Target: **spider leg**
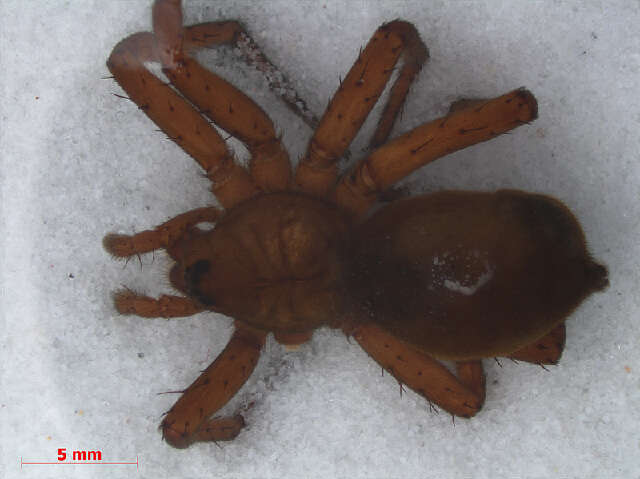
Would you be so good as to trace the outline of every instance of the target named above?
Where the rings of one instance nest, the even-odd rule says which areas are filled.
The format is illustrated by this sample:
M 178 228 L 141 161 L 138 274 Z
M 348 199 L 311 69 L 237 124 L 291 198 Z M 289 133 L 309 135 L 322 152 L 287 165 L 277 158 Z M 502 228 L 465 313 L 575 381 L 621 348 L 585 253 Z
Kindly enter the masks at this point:
M 131 100 L 171 139 L 198 162 L 212 182 L 212 190 L 222 205 L 228 208 L 254 195 L 257 189 L 251 177 L 245 169 L 235 163 L 232 155 L 225 142 L 220 135 L 199 112 L 171 88 L 146 69 L 144 62 L 157 61 L 153 33 L 142 32 L 130 36 L 116 45 L 108 60 L 107 65 L 115 79 L 126 92 Z
M 162 295 L 157 299 L 142 295 L 139 295 L 132 291 L 127 289 L 123 289 L 115 293 L 113 297 L 116 309 L 120 314 L 127 315 L 131 314 L 147 318 L 165 318 L 188 317 L 204 310 L 190 298 L 171 295 Z
M 268 82 L 270 89 L 284 101 L 288 108 L 303 120 L 314 131 L 318 124 L 318 119 L 310 110 L 306 102 L 298 93 L 283 73 L 267 58 L 258 45 L 251 37 L 242 24 L 236 21 L 222 21 L 220 22 L 209 22 L 184 27 L 183 49 L 189 54 L 194 53 L 198 50 L 221 45 L 231 45 L 239 54 L 241 59 L 249 66 L 262 74 Z
M 356 61 L 332 98 L 308 147 L 306 155 L 300 162 L 296 170 L 295 183 L 298 189 L 324 197 L 335 184 L 338 172 L 337 163 L 350 144 L 383 91 L 400 56 L 404 54 L 405 62 L 394 84 L 380 121 L 371 141 L 371 146 L 378 146 L 386 141 L 396 117 L 402 106 L 411 83 L 428 57 L 428 52 L 413 25 L 409 23 L 397 20 L 383 25 L 376 31 L 364 50 L 361 51 Z
M 411 347 L 373 323 L 366 323 L 357 326 L 353 335 L 366 352 L 385 369 L 393 374 L 398 381 L 405 384 L 431 402 L 435 403 L 452 414 L 464 417 L 471 417 L 479 411 L 484 403 L 485 391 L 485 380 L 481 361 L 457 362 L 457 377 L 439 362 L 430 356 Z
M 219 126 L 244 143 L 251 154 L 250 169 L 253 179 L 263 191 L 279 191 L 288 189 L 291 173 L 291 168 L 288 155 L 276 133 L 273 123 L 266 113 L 251 99 L 228 82 L 203 67 L 194 59 L 190 57 L 184 47 L 184 30 L 182 24 L 181 2 L 176 0 L 157 0 L 153 8 L 153 22 L 158 54 L 163 67 L 163 71 L 170 80 L 172 85 L 177 89 L 206 116 Z
M 481 398 L 481 408 L 483 401 L 484 403 L 486 388 L 486 379 L 481 360 L 471 360 L 467 361 L 460 361 L 456 362 L 456 370 L 458 379 L 475 394 L 476 398 Z
M 171 219 L 151 230 L 143 231 L 134 235 L 109 234 L 104 237 L 103 244 L 106 250 L 115 257 L 128 257 L 162 248 L 170 250 L 175 243 L 183 236 L 188 229 L 202 222 L 215 222 L 221 214 L 220 210 L 214 207 L 203 207 L 186 212 Z
M 232 398 L 249 377 L 257 363 L 266 337 L 266 333 L 236 322 L 236 329 L 226 347 L 208 368 L 187 389 L 166 415 L 160 426 L 165 440 L 171 445 L 177 448 L 185 448 L 195 441 L 212 441 L 233 439 L 240 431 L 244 423 L 241 416 L 235 416 L 231 418 L 208 418 Z
M 377 199 L 380 193 L 398 181 L 426 164 L 454 151 L 488 140 L 519 126 L 533 121 L 537 116 L 537 103 L 533 95 L 525 89 L 518 89 L 500 97 L 479 103 L 471 102 L 465 107 L 458 108 L 445 117 L 420 126 L 382 146 L 360 162 L 348 173 L 344 175 L 335 190 L 335 199 L 338 204 L 354 214 L 356 218 L 362 216 Z
M 511 359 L 520 360 L 536 364 L 557 364 L 562 354 L 565 342 L 566 334 L 565 324 L 562 323 L 545 336 L 534 343 L 519 350 L 513 353 L 509 356 Z

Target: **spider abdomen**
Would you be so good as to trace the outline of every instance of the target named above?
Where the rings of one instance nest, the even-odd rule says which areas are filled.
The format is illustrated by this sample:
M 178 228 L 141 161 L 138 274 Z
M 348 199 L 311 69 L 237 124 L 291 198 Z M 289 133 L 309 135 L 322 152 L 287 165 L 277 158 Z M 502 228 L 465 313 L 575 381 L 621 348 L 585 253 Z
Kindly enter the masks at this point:
M 561 202 L 549 197 L 504 189 L 495 193 L 460 192 L 448 191 L 396 202 L 382 209 L 359 228 L 349 253 L 350 263 L 349 288 L 353 293 L 353 305 L 362 317 L 376 322 L 398 337 L 439 358 L 460 360 L 507 355 L 541 338 L 567 317 L 584 298 L 608 284 L 606 268 L 594 262 L 587 251 L 583 232 L 574 216 Z
M 230 210 L 217 224 L 214 230 L 193 236 L 182 249 L 187 252 L 182 262 L 187 293 L 207 307 L 270 331 L 300 331 L 312 329 L 334 318 L 337 310 L 336 285 L 340 278 L 340 268 L 336 252 L 339 245 L 343 243 L 347 228 L 347 221 L 337 208 L 323 201 L 296 193 L 278 193 L 258 196 Z

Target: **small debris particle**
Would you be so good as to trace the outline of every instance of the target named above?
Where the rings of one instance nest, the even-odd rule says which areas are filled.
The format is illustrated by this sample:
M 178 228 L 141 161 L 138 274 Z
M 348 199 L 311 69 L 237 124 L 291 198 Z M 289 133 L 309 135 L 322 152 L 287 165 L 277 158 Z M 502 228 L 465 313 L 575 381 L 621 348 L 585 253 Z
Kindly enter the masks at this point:
M 624 368 L 627 373 L 630 373 L 631 372 L 631 368 L 627 365 L 625 365 Z
M 144 353 L 142 352 L 138 352 L 140 353 L 137 353 L 138 358 L 144 358 Z

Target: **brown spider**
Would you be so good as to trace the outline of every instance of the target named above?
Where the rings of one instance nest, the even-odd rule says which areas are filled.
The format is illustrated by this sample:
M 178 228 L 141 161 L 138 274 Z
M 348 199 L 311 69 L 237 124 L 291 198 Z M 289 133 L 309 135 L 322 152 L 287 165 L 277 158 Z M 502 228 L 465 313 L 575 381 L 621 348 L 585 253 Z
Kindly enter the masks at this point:
M 144 297 L 127 290 L 114 295 L 118 312 L 146 317 L 180 317 L 207 310 L 235 317 L 235 330 L 226 348 L 170 409 L 161 424 L 164 440 L 181 449 L 196 441 L 233 439 L 245 424 L 241 416 L 210 419 L 235 394 L 254 369 L 268 333 L 282 344 L 294 346 L 310 340 L 313 330 L 324 325 L 343 329 L 397 380 L 456 416 L 471 417 L 481 409 L 486 391 L 481 358 L 503 356 L 540 364 L 556 364 L 566 340 L 564 322 L 584 298 L 608 285 L 607 269 L 590 258 L 580 225 L 565 205 L 550 197 L 511 190 L 492 193 L 448 191 L 397 201 L 366 217 L 381 193 L 416 169 L 448 153 L 489 139 L 537 118 L 537 102 L 531 93 L 521 88 L 494 99 L 459 102 L 446 117 L 428 123 L 385 143 L 412 81 L 429 54 L 412 24 L 398 20 L 383 25 L 375 32 L 334 95 L 293 175 L 287 154 L 268 115 L 242 92 L 198 64 L 190 55 L 195 49 L 247 39 L 238 22 L 219 22 L 183 27 L 180 0 L 157 0 L 153 10 L 154 33 L 137 33 L 117 44 L 108 60 L 108 67 L 134 103 L 203 167 L 224 212 L 211 206 L 183 213 L 152 230 L 130 236 L 110 234 L 103 239 L 107 251 L 120 258 L 164 248 L 175 261 L 169 281 L 183 296 Z M 401 55 L 404 60 L 371 143 L 377 149 L 339 179 L 337 164 L 382 92 Z M 249 171 L 236 163 L 211 121 L 245 143 L 251 154 Z M 146 61 L 159 61 L 171 83 L 164 83 L 145 68 Z M 456 376 L 435 359 L 455 360 Z M 216 222 L 214 230 L 204 231 L 197 226 L 203 222 Z

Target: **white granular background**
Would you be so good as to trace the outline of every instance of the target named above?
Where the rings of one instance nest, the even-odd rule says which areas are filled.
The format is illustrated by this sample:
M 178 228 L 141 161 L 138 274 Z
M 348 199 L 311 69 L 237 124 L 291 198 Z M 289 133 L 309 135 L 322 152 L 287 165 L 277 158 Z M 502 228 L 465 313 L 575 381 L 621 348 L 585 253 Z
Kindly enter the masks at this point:
M 111 95 L 123 91 L 108 76 L 105 62 L 114 44 L 131 33 L 150 29 L 150 1 L 4 1 L 0 3 L 0 184 L 2 188 L 0 250 L 2 381 L 0 389 L 0 477 L 15 477 L 450 478 L 640 478 L 640 325 L 639 320 L 640 196 L 640 3 L 625 1 L 344 1 L 189 1 L 185 7 L 186 23 L 238 18 L 318 115 L 377 26 L 396 17 L 414 22 L 432 55 L 413 87 L 394 135 L 445 114 L 451 102 L 462 97 L 489 98 L 525 85 L 538 97 L 540 118 L 531 125 L 437 161 L 402 182 L 413 194 L 448 189 L 490 190 L 516 188 L 553 195 L 565 202 L 581 220 L 594 256 L 610 268 L 611 288 L 586 300 L 567 323 L 567 345 L 560 364 L 548 372 L 533 365 L 485 360 L 488 387 L 485 408 L 473 419 L 452 421 L 448 413 L 431 413 L 427 402 L 409 390 L 400 397 L 398 384 L 356 345 L 337 332 L 322 328 L 298 352 L 288 353 L 270 338 L 255 373 L 228 409 L 253 405 L 245 414 L 249 426 L 231 444 L 198 444 L 180 452 L 163 443 L 157 426 L 177 395 L 157 393 L 185 388 L 223 349 L 232 329 L 230 318 L 209 314 L 169 321 L 117 316 L 109 293 L 125 284 L 153 296 L 168 291 L 166 256 L 160 253 L 127 263 L 113 261 L 100 246 L 106 232 L 130 233 L 151 227 L 179 213 L 214 202 L 196 164 L 171 142 L 130 102 Z M 303 153 L 312 131 L 276 99 L 260 76 L 236 62 L 233 52 L 220 50 L 203 53 L 201 60 L 250 94 L 273 118 L 294 161 Z M 58 448 L 102 451 L 104 461 L 140 461 L 138 465 L 20 465 L 21 461 L 56 461 Z M 364 156 L 365 134 L 351 148 L 351 163 Z

